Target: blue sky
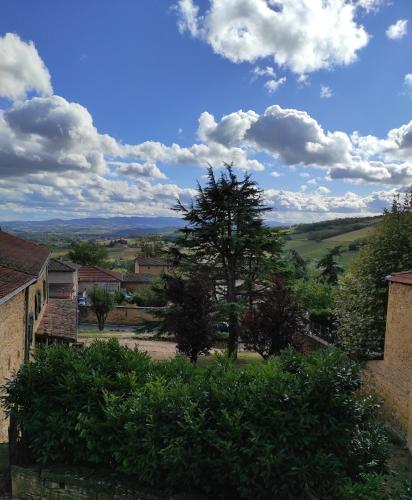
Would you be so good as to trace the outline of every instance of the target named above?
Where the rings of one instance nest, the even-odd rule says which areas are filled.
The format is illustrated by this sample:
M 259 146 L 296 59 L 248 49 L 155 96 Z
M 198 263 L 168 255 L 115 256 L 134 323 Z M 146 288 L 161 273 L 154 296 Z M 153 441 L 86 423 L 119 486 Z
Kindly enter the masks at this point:
M 0 220 L 84 217 L 90 215 L 166 215 L 177 196 L 187 201 L 194 193 L 196 179 L 202 181 L 207 161 L 218 167 L 225 161 L 234 161 L 241 171 L 249 170 L 265 190 L 268 201 L 275 209 L 274 218 L 289 222 L 378 213 L 396 193 L 412 185 L 412 115 L 412 71 L 410 21 L 412 10 L 411 0 L 277 0 L 138 0 L 38 1 L 2 0 L 0 24 Z

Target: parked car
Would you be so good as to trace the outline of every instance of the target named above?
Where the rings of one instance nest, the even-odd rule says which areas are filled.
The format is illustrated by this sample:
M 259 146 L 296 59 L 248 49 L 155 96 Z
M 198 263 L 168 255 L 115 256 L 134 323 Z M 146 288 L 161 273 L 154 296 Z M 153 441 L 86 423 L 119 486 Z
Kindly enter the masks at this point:
M 84 306 L 88 305 L 86 303 L 86 298 L 84 297 L 79 297 L 78 300 L 78 306 Z

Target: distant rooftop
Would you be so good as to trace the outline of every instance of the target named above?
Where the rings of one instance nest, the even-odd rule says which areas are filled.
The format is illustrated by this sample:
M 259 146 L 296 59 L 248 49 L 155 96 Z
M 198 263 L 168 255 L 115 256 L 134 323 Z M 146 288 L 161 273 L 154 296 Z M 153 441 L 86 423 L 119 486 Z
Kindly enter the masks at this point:
M 122 282 L 127 283 L 148 283 L 156 279 L 156 276 L 146 273 L 128 273 L 123 276 Z
M 49 260 L 48 271 L 51 272 L 69 272 L 73 273 L 76 269 L 73 267 L 67 262 L 64 262 L 53 258 Z
M 164 259 L 159 257 L 146 257 L 138 256 L 137 255 L 136 260 L 139 265 L 146 266 L 165 266 L 170 265 L 167 260 Z
M 79 282 L 118 282 L 122 281 L 123 277 L 122 273 L 112 271 L 102 268 L 98 266 L 83 266 L 79 268 Z

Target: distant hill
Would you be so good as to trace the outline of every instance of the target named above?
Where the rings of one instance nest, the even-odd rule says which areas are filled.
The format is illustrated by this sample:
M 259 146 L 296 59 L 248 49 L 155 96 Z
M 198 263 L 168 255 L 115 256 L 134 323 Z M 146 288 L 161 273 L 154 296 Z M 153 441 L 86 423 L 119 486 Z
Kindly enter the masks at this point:
M 26 236 L 50 233 L 77 236 L 87 236 L 91 237 L 106 236 L 129 236 L 140 234 L 162 232 L 170 232 L 184 225 L 181 219 L 172 217 L 123 217 L 101 218 L 94 218 L 72 219 L 68 220 L 58 219 L 54 219 L 43 221 L 22 221 L 0 222 L 0 226 L 3 230 Z
M 345 250 L 339 260 L 346 268 L 359 249 L 365 242 L 377 224 L 382 220 L 381 216 L 375 217 L 352 218 L 337 219 L 307 224 L 299 224 L 291 228 L 291 233 L 287 238 L 286 249 L 294 249 L 304 258 L 310 261 L 317 261 L 329 250 L 334 247 L 339 245 Z
M 92 217 L 94 218 L 72 219 L 68 220 L 58 219 L 54 219 L 43 221 L 22 221 L 0 222 L 0 227 L 4 230 L 23 236 L 36 238 L 49 236 L 55 234 L 68 236 L 87 237 L 110 237 L 123 236 L 128 237 L 141 234 L 156 233 L 169 233 L 185 225 L 181 218 L 173 217 L 118 217 L 104 218 Z M 286 225 L 276 221 L 267 221 L 270 226 L 282 226 Z

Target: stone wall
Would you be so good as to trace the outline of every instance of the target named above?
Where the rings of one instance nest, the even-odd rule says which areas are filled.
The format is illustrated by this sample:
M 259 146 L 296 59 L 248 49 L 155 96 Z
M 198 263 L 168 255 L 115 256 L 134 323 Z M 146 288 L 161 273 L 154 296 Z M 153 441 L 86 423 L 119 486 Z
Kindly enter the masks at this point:
M 35 333 L 45 312 L 48 298 L 47 295 L 47 267 L 40 276 L 38 280 L 29 287 L 29 298 L 28 302 L 29 306 L 28 310 L 29 314 L 33 314 L 34 322 L 33 338 L 31 347 L 34 348 L 35 340 Z M 41 295 L 41 310 L 36 320 L 35 309 L 35 297 L 38 290 Z M 46 290 L 46 294 L 44 293 Z
M 153 312 L 159 309 L 157 308 L 151 308 L 127 306 L 118 306 L 109 313 L 105 323 L 112 324 L 136 326 L 143 321 L 154 319 Z M 88 323 L 97 324 L 96 316 L 89 306 L 79 308 L 79 323 Z
M 12 376 L 13 372 L 19 369 L 24 359 L 25 339 L 25 289 L 1 305 L 0 308 L 0 384 L 4 383 L 6 379 Z M 1 407 L 0 408 L 0 442 L 8 442 L 8 422 Z
M 396 283 L 391 283 L 389 293 L 386 334 L 385 338 L 384 359 L 368 362 L 364 374 L 365 385 L 378 395 L 384 402 L 384 415 L 398 432 L 407 439 L 409 448 L 412 450 L 412 349 L 412 286 Z
M 42 469 L 34 467 L 21 467 L 12 465 L 11 472 L 12 494 L 14 498 L 29 498 L 35 500 L 142 500 L 201 500 L 199 496 L 187 495 L 171 495 L 145 491 L 138 487 L 131 481 L 126 478 L 120 479 L 112 473 L 96 472 L 91 470 L 71 468 L 63 469 Z

